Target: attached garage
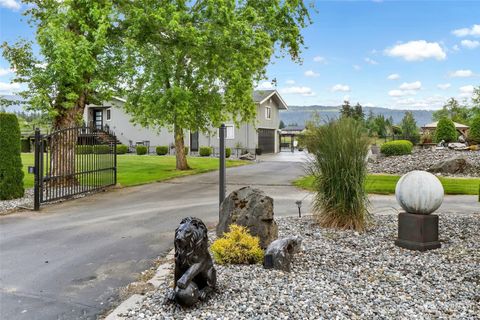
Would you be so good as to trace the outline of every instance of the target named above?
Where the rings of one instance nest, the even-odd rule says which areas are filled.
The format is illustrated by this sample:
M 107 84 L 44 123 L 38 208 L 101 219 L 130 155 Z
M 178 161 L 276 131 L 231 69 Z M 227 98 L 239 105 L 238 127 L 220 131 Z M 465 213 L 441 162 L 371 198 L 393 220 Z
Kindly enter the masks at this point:
M 275 149 L 276 131 L 275 129 L 258 129 L 258 146 L 262 151 L 262 153 L 275 153 Z

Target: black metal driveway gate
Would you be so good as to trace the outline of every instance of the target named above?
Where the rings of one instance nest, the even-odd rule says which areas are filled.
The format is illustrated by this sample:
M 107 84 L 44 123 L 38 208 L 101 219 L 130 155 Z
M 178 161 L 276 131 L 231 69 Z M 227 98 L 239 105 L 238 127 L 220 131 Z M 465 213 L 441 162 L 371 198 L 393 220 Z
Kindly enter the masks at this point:
M 41 203 L 63 199 L 77 195 L 102 189 L 116 184 L 117 180 L 116 136 L 108 130 L 91 127 L 73 127 L 56 131 L 43 136 L 37 128 L 35 135 L 35 165 L 32 171 L 35 175 L 34 190 L 34 210 L 39 210 Z

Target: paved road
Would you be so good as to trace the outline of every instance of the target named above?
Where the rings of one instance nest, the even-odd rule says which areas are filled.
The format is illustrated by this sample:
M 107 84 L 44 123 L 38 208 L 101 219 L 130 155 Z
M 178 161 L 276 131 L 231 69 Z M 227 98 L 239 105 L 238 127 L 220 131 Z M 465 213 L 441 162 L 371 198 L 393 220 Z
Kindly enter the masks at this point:
M 0 218 L 0 319 L 93 319 L 117 299 L 118 289 L 135 280 L 140 272 L 148 268 L 156 257 L 164 255 L 172 246 L 173 231 L 183 216 L 196 215 L 212 227 L 217 220 L 218 212 L 217 172 L 202 175 L 186 177 L 167 182 L 116 190 L 46 207 L 39 213 L 24 212 Z M 249 166 L 228 169 L 228 191 L 246 185 L 258 186 L 275 199 L 275 214 L 280 216 L 297 214 L 295 200 L 304 199 L 304 211 L 308 209 L 311 198 L 309 194 L 290 186 L 292 180 L 303 174 L 303 164 L 281 156 L 277 162 L 274 158 L 264 158 L 264 162 Z M 461 210 L 466 212 L 476 210 L 475 197 L 450 197 L 445 201 L 444 210 L 456 210 L 460 203 L 464 205 Z M 373 210 L 379 212 L 393 212 L 398 209 L 392 196 L 377 196 L 372 198 Z

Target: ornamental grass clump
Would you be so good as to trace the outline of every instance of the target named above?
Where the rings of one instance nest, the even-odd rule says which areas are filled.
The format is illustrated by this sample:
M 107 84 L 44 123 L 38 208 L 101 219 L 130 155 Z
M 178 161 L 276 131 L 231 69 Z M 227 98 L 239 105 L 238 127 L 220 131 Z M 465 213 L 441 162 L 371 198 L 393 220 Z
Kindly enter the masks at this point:
M 225 233 L 223 237 L 218 239 L 212 244 L 211 249 L 215 262 L 219 264 L 252 264 L 261 263 L 263 260 L 264 253 L 260 246 L 259 238 L 251 235 L 245 227 L 233 224 L 229 226 L 230 230 L 229 232 Z
M 344 229 L 352 229 L 361 231 L 365 229 L 371 216 L 368 211 L 368 196 L 365 189 L 365 182 L 367 174 L 366 161 L 369 145 L 368 137 L 364 134 L 361 122 L 346 117 L 322 126 L 318 125 L 310 130 L 306 140 L 308 149 L 313 151 L 314 158 L 309 168 L 314 177 L 314 187 L 316 192 L 313 204 L 313 214 L 320 226 Z

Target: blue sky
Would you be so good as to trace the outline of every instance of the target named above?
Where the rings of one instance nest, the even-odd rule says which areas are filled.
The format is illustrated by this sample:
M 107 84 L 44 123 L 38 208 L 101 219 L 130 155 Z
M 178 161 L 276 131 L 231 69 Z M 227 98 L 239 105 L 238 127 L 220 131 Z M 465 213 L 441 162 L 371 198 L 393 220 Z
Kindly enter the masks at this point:
M 313 24 L 303 31 L 307 48 L 302 52 L 303 64 L 294 64 L 287 58 L 273 61 L 268 68 L 268 80 L 259 84 L 259 88 L 272 88 L 271 79 L 277 79 L 277 88 L 289 105 L 339 105 L 345 98 L 354 103 L 359 102 L 363 105 L 405 109 L 439 109 L 450 96 L 469 101 L 474 86 L 480 86 L 480 1 L 377 1 L 315 1 L 316 12 L 312 12 Z M 34 35 L 21 13 L 24 8 L 15 0 L 0 0 L 0 41 L 12 42 L 20 36 L 32 40 Z M 6 61 L 0 57 L 0 94 L 9 93 L 17 88 L 9 83 L 12 74 Z

